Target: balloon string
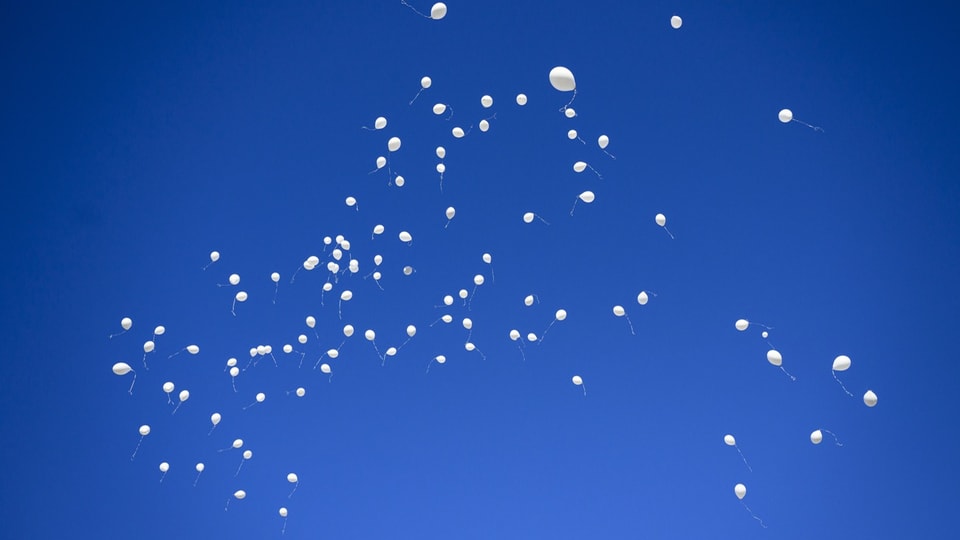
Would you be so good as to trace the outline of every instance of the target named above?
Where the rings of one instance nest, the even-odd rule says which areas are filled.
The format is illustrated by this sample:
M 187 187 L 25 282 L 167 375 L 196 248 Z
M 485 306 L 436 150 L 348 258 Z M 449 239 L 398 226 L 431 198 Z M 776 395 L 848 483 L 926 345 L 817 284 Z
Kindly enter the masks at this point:
M 203 272 L 204 271 L 211 265 L 216 261 L 211 261 L 203 267 L 202 268 Z
M 584 384 L 581 384 L 582 390 L 583 388 L 583 392 L 584 398 L 587 394 L 586 389 Z
M 229 504 L 231 499 L 229 497 L 226 502 L 224 510 L 225 512 L 228 511 Z
M 629 327 L 632 335 L 636 335 L 634 328 L 630 319 L 628 315 L 625 315 L 625 317 L 628 322 Z
M 148 365 L 147 367 L 146 358 L 147 354 L 145 351 L 142 358 L 142 362 L 144 366 L 145 370 L 149 370 Z
M 236 316 L 235 310 L 236 302 L 236 298 L 234 298 L 233 303 L 231 309 L 231 313 L 232 313 L 235 318 Z
M 294 272 L 291 277 L 290 284 L 293 284 L 295 280 L 295 278 L 301 267 L 302 266 L 298 266 Z
M 796 377 L 787 372 L 783 366 L 779 366 L 782 372 L 783 371 L 789 378 L 790 376 L 791 381 L 796 381 L 797 379 Z
M 377 346 L 375 342 L 375 340 L 371 340 L 371 342 L 375 350 L 375 351 L 379 358 L 383 359 L 384 357 L 379 351 Z
M 171 414 L 174 415 L 182 404 L 183 402 L 184 401 L 180 401 L 172 412 Z
M 160 479 L 159 483 L 163 484 L 162 483 L 166 475 L 166 472 L 163 472 Z
M 603 152 L 611 158 L 615 160 L 617 159 L 616 157 L 604 149 L 602 149 Z
M 665 230 L 672 240 L 676 238 L 674 236 L 664 225 L 663 229 Z
M 302 368 L 302 364 L 305 356 L 305 352 L 301 352 L 301 357 L 298 369 L 300 369 Z
M 202 471 L 200 471 L 197 476 L 193 484 L 193 487 L 196 487 L 199 480 L 200 476 L 202 473 Z
M 570 216 L 573 216 L 578 200 L 579 202 L 579 198 L 578 196 L 575 200 L 570 212 Z
M 814 130 L 815 131 L 823 133 L 824 131 L 821 127 L 815 126 L 812 125 L 802 121 L 795 119 L 792 120 L 796 122 L 797 122 Z
M 240 465 L 239 466 L 235 474 L 235 477 L 237 477 L 239 473 L 242 468 L 243 462 L 244 464 L 245 459 L 241 459 Z
M 576 97 L 577 91 L 578 90 L 574 89 L 573 95 L 570 101 L 565 105 L 558 110 L 561 112 L 565 112 L 573 102 L 574 101 Z
M 135 449 L 130 459 L 133 461 L 141 445 L 144 438 L 145 437 L 141 436 L 140 440 L 139 440 Z
M 522 359 L 525 363 L 526 360 L 525 355 L 522 345 L 523 344 L 519 345 L 518 344 L 518 349 L 521 353 Z
M 131 395 L 132 395 L 135 382 L 136 382 L 136 376 L 137 378 L 136 372 L 133 372 L 134 376 L 131 385 L 128 390 L 128 394 Z
M 236 394 L 237 390 L 235 386 L 235 377 L 231 377 L 231 382 L 233 390 Z
M 376 279 L 374 280 L 378 287 L 381 291 L 385 291 L 384 290 L 379 280 Z
M 737 445 L 735 447 L 740 455 L 744 463 L 748 469 L 748 471 L 752 473 L 752 469 L 746 459 L 742 452 Z
M 762 519 L 755 515 L 746 504 L 746 503 L 741 500 L 741 502 L 744 507 L 753 518 L 758 521 L 763 528 L 767 528 L 767 526 L 763 523 Z
M 835 444 L 839 447 L 843 447 L 843 445 L 839 440 L 837 436 L 832 432 L 828 430 L 825 429 L 821 430 L 831 435 L 835 440 Z
M 288 498 L 292 498 L 292 496 L 297 489 L 299 485 L 299 483 L 298 481 L 295 485 L 295 486 L 288 496 Z
M 428 362 L 425 373 L 429 374 L 429 370 L 434 360 L 432 357 Z
M 538 344 L 543 342 L 542 341 L 544 340 L 546 334 L 556 321 L 556 319 L 554 319 L 548 326 L 541 335 L 538 341 Z
M 832 369 L 832 374 L 834 379 L 839 383 L 841 387 L 848 396 L 853 397 L 854 397 L 854 395 L 846 389 L 846 388 L 836 375 L 836 371 Z
M 424 89 L 425 88 L 421 87 L 416 94 L 413 99 L 409 102 L 408 106 L 413 104 L 415 101 L 417 99 Z
M 215 429 L 216 427 L 216 425 L 213 425 L 213 426 L 209 432 L 208 431 L 208 436 L 210 436 Z M 219 451 L 222 452 L 223 450 Z
M 401 0 L 401 3 L 406 6 L 419 15 L 425 18 L 431 19 L 430 18 L 432 17 L 425 15 L 417 10 L 412 6 L 405 1 L 406 0 Z
M 275 364 L 275 367 L 279 367 L 278 363 L 275 357 L 272 352 L 270 354 Z
M 278 293 L 279 283 L 276 283 L 275 286 L 275 294 L 272 301 L 273 304 L 276 304 L 276 298 Z
M 588 163 L 587 167 L 589 168 L 597 175 L 598 179 L 603 179 L 602 175 L 594 168 L 590 165 Z
M 285 529 L 287 520 L 288 519 L 284 518 L 283 526 L 281 531 L 281 535 L 284 535 L 285 533 Z
M 127 331 L 128 330 L 124 330 L 118 333 L 112 334 L 108 336 L 108 339 L 112 339 L 112 338 L 126 333 Z
M 473 289 L 467 302 L 467 305 L 468 311 L 472 310 L 472 300 L 477 290 L 478 286 L 476 284 Z

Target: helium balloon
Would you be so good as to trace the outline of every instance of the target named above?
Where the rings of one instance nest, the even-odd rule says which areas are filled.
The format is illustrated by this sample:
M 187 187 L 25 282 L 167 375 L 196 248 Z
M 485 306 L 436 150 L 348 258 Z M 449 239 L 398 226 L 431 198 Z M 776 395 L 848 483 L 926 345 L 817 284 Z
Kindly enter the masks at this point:
M 516 101 L 518 105 L 522 106 L 526 105 L 528 100 L 526 95 L 521 93 L 516 96 Z
M 265 399 L 265 393 L 261 393 L 263 392 L 256 394 L 256 401 L 259 402 L 263 402 Z
M 524 305 L 530 307 L 528 306 L 532 306 L 535 300 L 535 296 L 531 294 L 532 295 L 527 295 L 524 299 Z
M 382 156 L 378 156 L 376 160 L 376 168 L 379 169 L 383 168 L 386 164 L 386 158 Z
M 447 314 L 446 314 L 441 317 L 441 319 L 442 321 L 449 324 L 450 323 L 452 322 L 453 318 L 451 315 Z
M 233 441 L 232 446 L 234 449 L 238 449 L 242 447 L 243 445 L 243 440 L 238 438 Z
M 437 2 L 432 6 L 431 11 L 430 18 L 436 20 L 442 19 L 446 16 L 447 12 L 447 6 L 441 2 Z
M 113 365 L 112 370 L 116 375 L 121 376 L 125 375 L 133 371 L 131 367 L 127 364 L 122 362 L 119 362 Z
M 436 149 L 436 154 L 439 159 L 443 159 L 445 156 L 445 148 L 442 146 L 438 146 Z
M 649 297 L 646 291 L 642 291 L 637 295 L 637 300 L 638 304 L 642 305 L 646 305 L 649 301 Z
M 560 309 L 556 311 L 555 315 L 555 319 L 558 321 L 563 321 L 567 318 L 567 313 L 565 309 Z
M 581 161 L 576 161 L 573 166 L 573 170 L 578 173 L 582 172 L 586 169 L 587 165 L 585 162 Z
M 165 382 L 162 386 L 163 391 L 168 394 L 174 391 L 175 387 L 174 383 L 167 381 L 169 382 Z
M 837 356 L 833 362 L 833 366 L 832 367 L 833 371 L 845 371 L 850 368 L 851 364 L 851 359 L 845 355 Z
M 404 275 L 408 275 L 406 276 L 412 275 L 413 272 L 414 274 L 414 270 L 412 266 L 405 266 L 402 271 Z
M 488 120 L 484 119 L 479 122 L 478 126 L 481 132 L 487 132 L 489 129 L 489 124 Z
M 454 217 L 456 213 L 456 211 L 454 207 L 451 206 L 446 209 L 445 214 L 448 220 L 452 220 Z
M 591 191 L 584 191 L 577 197 L 582 201 L 586 203 L 592 203 L 595 199 L 595 194 Z
M 157 336 L 163 335 L 165 332 L 165 327 L 161 325 L 158 326 L 154 328 L 154 335 Z
M 675 29 L 679 29 L 682 25 L 682 18 L 679 16 L 675 15 L 671 17 L 670 22 L 672 28 Z
M 239 490 L 234 493 L 234 497 L 239 500 L 241 500 L 245 498 L 247 493 L 243 490 Z
M 159 470 L 164 473 L 168 471 L 170 467 L 168 462 L 161 462 L 159 466 Z
M 574 375 L 572 378 L 573 385 L 574 384 L 578 386 L 579 386 L 583 384 L 582 378 L 578 375 Z
M 196 345 L 188 345 L 186 349 L 190 354 L 194 355 L 199 353 L 199 347 Z
M 187 390 L 182 390 L 179 395 L 179 399 L 182 403 L 183 402 L 189 399 L 190 395 L 189 391 Z
M 869 407 L 873 407 L 878 403 L 878 398 L 876 394 L 872 390 L 868 390 L 863 396 L 863 400 L 865 404 Z
M 445 171 L 445 164 L 441 163 L 440 163 L 436 165 L 436 171 L 442 175 Z
M 204 463 L 200 462 L 198 462 L 195 467 L 195 468 L 197 471 L 198 472 L 204 472 L 202 471 L 206 468 L 205 467 Z
M 567 108 L 564 112 L 565 116 L 570 119 L 576 117 L 576 113 L 575 109 L 571 108 Z
M 768 362 L 775 366 L 781 366 L 782 362 L 782 355 L 777 351 L 772 349 L 767 352 L 767 358 Z
M 213 251 L 209 253 L 209 257 L 211 262 L 215 262 L 219 260 L 221 254 L 217 251 Z
M 132 319 L 128 317 L 124 317 L 121 321 L 121 326 L 125 331 L 130 329 L 132 326 Z
M 152 341 L 148 341 L 144 342 L 143 347 L 144 353 L 148 353 L 153 351 L 155 347 L 155 343 Z
M 288 512 L 287 508 L 283 507 L 282 506 L 279 510 L 279 513 L 280 517 L 286 518 L 288 516 Z
M 432 79 L 428 76 L 423 76 L 421 80 L 421 86 L 424 90 L 425 89 L 429 88 L 432 84 Z
M 321 372 L 325 374 L 330 374 L 331 372 L 331 368 L 329 364 L 323 363 L 320 367 Z
M 532 223 L 533 220 L 535 215 L 531 212 L 528 212 L 523 215 L 523 221 L 526 223 Z
M 336 349 L 328 349 L 326 352 L 327 356 L 331 358 L 332 359 L 336 359 L 339 355 L 339 351 Z
M 493 99 L 490 95 L 485 95 L 481 97 L 481 104 L 483 108 L 490 108 L 493 104 Z
M 531 332 L 532 333 L 528 333 L 527 338 L 528 341 L 531 342 L 535 342 L 539 339 L 538 338 L 536 334 Z
M 381 117 L 376 118 L 374 126 L 376 130 L 379 130 L 385 128 L 387 124 L 387 120 L 386 118 L 381 116 Z
M 666 220 L 665 214 L 659 213 L 655 216 L 655 220 L 657 224 L 658 225 L 662 227 L 665 226 Z
M 389 139 L 388 144 L 388 151 L 393 152 L 397 151 L 401 146 L 401 138 L 394 136 Z
M 407 243 L 413 242 L 412 241 L 412 236 L 409 232 L 405 231 L 401 231 L 398 236 L 401 241 Z
M 344 290 L 340 295 L 340 299 L 343 301 L 347 301 L 351 300 L 353 296 L 352 291 L 348 290 Z
M 567 133 L 567 135 L 568 139 L 573 140 L 577 139 L 578 138 L 578 134 L 577 130 L 573 129 L 570 129 Z
M 731 446 L 735 446 L 736 442 L 734 436 L 730 434 L 728 434 L 724 436 L 724 441 L 726 445 Z
M 472 329 L 472 324 L 473 326 L 472 320 L 469 318 L 465 318 L 462 320 L 462 324 L 465 329 L 470 330 Z
M 440 115 L 444 113 L 447 107 L 445 104 L 441 103 L 436 103 L 433 107 L 432 109 L 435 115 Z
M 210 420 L 213 426 L 215 426 L 219 424 L 223 416 L 219 413 L 213 413 L 210 418 Z
M 408 325 L 406 329 L 406 334 L 407 332 L 408 337 L 414 337 L 417 331 L 416 326 L 412 325 Z
M 373 341 L 375 339 L 376 335 L 374 330 L 370 329 L 367 329 L 364 334 L 365 338 L 369 341 Z
M 735 328 L 739 331 L 744 331 L 748 328 L 749 324 L 748 320 L 742 319 L 738 319 L 735 323 Z
M 549 73 L 549 79 L 552 86 L 557 90 L 562 92 L 566 92 L 575 90 L 576 86 L 574 75 L 568 68 L 561 66 L 556 66 Z
M 145 437 L 146 436 L 150 434 L 151 430 L 150 426 L 148 425 L 141 425 L 138 430 L 140 435 Z
M 744 484 L 740 483 L 738 483 L 735 487 L 735 493 L 738 498 L 742 500 L 745 496 L 746 492 L 746 488 Z
M 770 334 L 766 331 L 762 331 L 761 333 L 761 337 L 764 339 L 767 339 L 769 335 Z
M 622 306 L 618 305 L 617 305 L 613 307 L 613 312 L 616 316 L 621 317 L 625 315 L 625 310 Z
M 306 325 L 310 328 L 314 328 L 316 324 L 316 320 L 315 317 L 311 316 L 307 316 L 305 320 Z
M 598 137 L 598 145 L 601 149 L 605 149 L 608 146 L 609 142 L 609 137 L 606 135 L 602 135 Z
M 464 130 L 460 127 L 454 127 L 451 131 L 453 136 L 456 138 L 461 138 L 465 136 L 465 134 Z
M 231 285 L 235 285 L 239 284 L 240 280 L 240 276 L 239 275 L 234 273 L 229 276 L 228 281 Z
M 474 282 L 476 286 L 479 286 L 483 284 L 485 280 L 484 276 L 478 274 L 474 276 Z
M 446 357 L 442 355 L 439 355 L 435 357 L 435 360 L 438 362 L 436 363 L 442 364 L 446 362 Z
M 304 397 L 306 392 L 305 393 L 305 388 L 301 387 L 298 387 L 295 392 L 298 397 Z
M 793 112 L 789 109 L 782 109 L 778 114 L 779 120 L 783 123 L 789 123 L 793 118 Z
M 814 444 L 816 445 L 821 443 L 823 437 L 822 434 L 821 430 L 817 430 L 813 431 L 810 435 L 810 441 Z
M 280 274 L 277 272 L 273 272 L 270 277 L 273 282 L 278 283 L 280 279 Z
M 509 331 L 509 336 L 512 341 L 516 341 L 520 338 L 520 334 L 518 330 L 514 329 L 513 329 Z

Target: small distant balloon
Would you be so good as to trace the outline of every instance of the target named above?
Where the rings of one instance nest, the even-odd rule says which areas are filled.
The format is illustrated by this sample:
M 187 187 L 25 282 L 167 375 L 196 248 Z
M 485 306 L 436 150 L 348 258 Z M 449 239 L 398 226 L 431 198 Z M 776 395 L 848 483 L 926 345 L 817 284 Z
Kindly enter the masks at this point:
M 675 15 L 671 17 L 670 22 L 672 28 L 675 29 L 679 29 L 682 25 L 682 18 L 679 16 Z
M 447 12 L 447 7 L 443 2 L 439 2 L 432 5 L 431 11 L 430 18 L 437 20 L 441 20 L 446 16 Z
M 871 390 L 867 390 L 863 396 L 863 400 L 866 406 L 870 407 L 874 407 L 878 402 L 878 398 L 876 394 Z
M 527 96 L 521 93 L 516 96 L 516 101 L 518 105 L 523 106 L 527 104 L 528 100 Z

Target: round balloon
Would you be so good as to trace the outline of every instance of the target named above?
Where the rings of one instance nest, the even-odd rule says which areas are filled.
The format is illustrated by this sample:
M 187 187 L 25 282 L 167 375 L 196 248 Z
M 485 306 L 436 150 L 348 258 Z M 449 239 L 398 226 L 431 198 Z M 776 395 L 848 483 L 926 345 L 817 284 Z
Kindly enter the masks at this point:
M 549 79 L 551 84 L 556 90 L 564 92 L 575 90 L 576 86 L 574 75 L 568 68 L 561 66 L 556 66 L 549 73 Z
M 735 446 L 736 442 L 734 436 L 730 434 L 728 434 L 724 436 L 724 441 L 726 445 L 731 446 Z
M 735 323 L 735 328 L 739 331 L 744 331 L 748 328 L 749 324 L 748 320 L 742 319 L 738 319 Z
M 821 430 L 817 430 L 813 431 L 810 435 L 810 439 L 813 444 L 820 444 L 823 438 Z
M 779 120 L 783 123 L 787 123 L 791 122 L 793 118 L 793 112 L 789 109 L 782 109 L 778 114 Z
M 746 493 L 746 488 L 744 484 L 740 483 L 738 483 L 735 487 L 735 493 L 738 498 L 739 499 L 743 499 Z
M 878 403 L 878 398 L 876 394 L 871 390 L 869 390 L 864 393 L 863 399 L 864 403 L 869 407 L 873 407 Z
M 848 356 L 844 355 L 838 355 L 833 362 L 832 369 L 834 371 L 845 371 L 850 368 L 851 364 L 851 360 Z
M 431 9 L 431 18 L 435 20 L 439 20 L 445 17 L 447 13 L 447 7 L 443 2 L 438 2 L 433 5 Z
M 767 358 L 768 362 L 775 366 L 781 366 L 782 362 L 782 356 L 780 352 L 776 350 L 772 349 L 767 352 Z

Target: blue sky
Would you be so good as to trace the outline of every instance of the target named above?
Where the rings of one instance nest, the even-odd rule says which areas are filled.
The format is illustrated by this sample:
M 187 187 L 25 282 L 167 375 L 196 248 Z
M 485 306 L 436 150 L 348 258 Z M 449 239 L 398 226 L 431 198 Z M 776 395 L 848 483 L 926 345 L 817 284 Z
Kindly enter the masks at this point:
M 931 3 L 742 2 L 735 7 L 703 2 L 494 3 L 450 1 L 443 21 L 426 20 L 398 2 L 185 3 L 3 6 L 0 58 L 4 74 L 0 162 L 3 185 L 3 322 L 0 524 L 5 537 L 281 537 L 280 506 L 290 509 L 284 538 L 664 538 L 949 537 L 958 496 L 954 331 L 957 321 L 960 218 L 954 72 L 947 68 L 959 36 L 952 7 Z M 361 269 L 322 294 L 326 270 L 293 272 L 311 255 L 330 260 L 323 237 L 344 234 Z M 551 88 L 547 74 L 557 64 L 570 68 L 578 80 L 574 119 L 558 112 L 571 96 Z M 769 338 L 796 382 L 768 363 L 759 328 L 735 331 L 739 317 L 772 326 Z M 224 362 L 268 343 L 275 351 L 231 382 Z M 331 379 L 313 368 L 324 350 L 340 346 L 346 322 L 359 331 L 343 345 Z M 404 141 L 388 166 L 407 183 L 392 186 L 388 167 L 370 174 L 392 135 Z M 569 316 L 521 351 L 507 335 L 512 328 L 541 335 L 561 307 Z M 403 343 L 408 323 L 419 332 L 385 363 L 361 334 L 374 328 L 379 351 Z M 468 305 L 442 306 L 442 296 L 472 287 L 476 273 L 486 277 Z M 166 380 L 192 394 L 174 416 L 160 387 Z M 849 398 L 829 374 L 834 356 L 850 355 L 853 367 L 839 376 L 856 397 Z M 239 436 L 255 455 L 235 477 L 241 451 L 217 452 Z M 134 395 L 110 367 L 122 360 L 138 372 Z M 142 345 L 159 323 L 168 328 L 143 366 Z M 808 442 L 817 428 L 835 432 L 844 446 Z M 471 339 L 484 354 L 464 351 L 463 316 L 473 319 Z M 782 107 L 824 132 L 776 120 Z M 743 501 L 768 527 L 753 520 L 732 491 L 742 481 L 749 491 Z M 446 147 L 444 189 L 440 192 L 435 146 Z M 369 278 L 375 253 L 383 255 L 381 289 Z M 752 471 L 722 439 L 733 433 Z M 135 321 L 128 333 L 108 339 L 126 315 Z M 131 462 L 141 423 L 153 428 Z M 454 108 L 450 120 L 430 112 L 438 101 Z M 596 201 L 569 209 L 584 190 L 596 192 Z M 231 299 L 239 288 L 251 296 L 231 314 Z M 594 144 L 599 134 L 609 135 L 611 159 Z M 336 299 L 344 288 L 355 294 L 338 315 Z M 637 333 L 611 311 L 623 304 Z M 868 388 L 880 397 L 875 409 L 860 400 Z M 389 119 L 385 130 L 365 130 L 379 115 Z M 169 356 L 190 344 L 200 345 L 200 354 Z M 209 436 L 209 415 L 216 410 L 224 419 Z M 603 175 L 571 170 L 582 159 Z M 242 276 L 239 287 L 220 287 L 232 272 Z M 434 83 L 409 105 L 426 74 Z M 657 293 L 644 307 L 635 300 L 641 290 Z M 653 220 L 664 212 L 673 240 Z M 528 210 L 550 222 L 522 223 Z M 289 471 L 302 481 L 290 498 Z M 249 496 L 223 507 L 237 488 Z M 402 229 L 414 235 L 410 246 L 396 239 Z M 207 465 L 195 488 L 195 462 Z M 268 399 L 244 411 L 259 391 Z M 587 395 L 569 381 L 581 374 Z M 222 256 L 205 271 L 211 249 Z M 438 353 L 448 361 L 424 370 Z M 455 322 L 429 325 L 448 312 Z M 161 484 L 159 462 L 172 465 Z M 476 125 L 495 113 L 485 134 Z M 573 127 L 587 144 L 566 138 Z M 458 213 L 445 229 L 448 205 Z M 305 353 L 285 355 L 286 342 Z M 316 335 L 303 323 L 315 315 Z

